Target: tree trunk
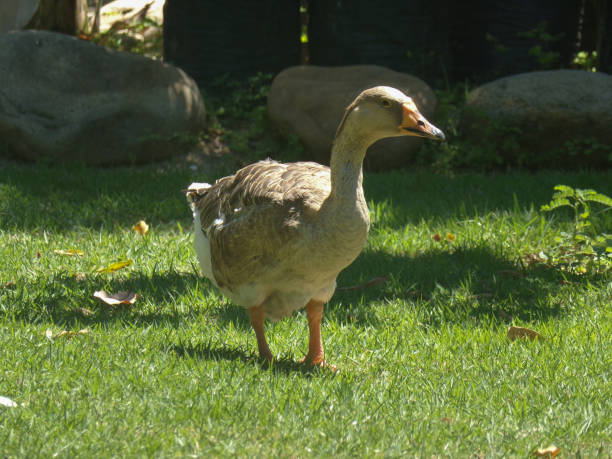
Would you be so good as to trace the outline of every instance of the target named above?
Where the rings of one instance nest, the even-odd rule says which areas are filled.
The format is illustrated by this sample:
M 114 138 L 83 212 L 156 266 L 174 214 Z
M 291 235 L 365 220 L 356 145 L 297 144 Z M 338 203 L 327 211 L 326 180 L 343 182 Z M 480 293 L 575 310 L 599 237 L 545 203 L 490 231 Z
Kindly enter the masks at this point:
M 25 28 L 30 29 L 49 30 L 63 33 L 71 35 L 75 35 L 84 29 L 87 19 L 87 0 L 40 0 L 38 9 L 30 21 Z

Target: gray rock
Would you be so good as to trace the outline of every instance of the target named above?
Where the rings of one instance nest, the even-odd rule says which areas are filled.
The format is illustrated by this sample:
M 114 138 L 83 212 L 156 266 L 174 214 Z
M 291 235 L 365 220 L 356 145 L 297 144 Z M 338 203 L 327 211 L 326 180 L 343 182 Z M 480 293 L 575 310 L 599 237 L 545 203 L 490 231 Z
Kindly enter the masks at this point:
M 205 107 L 196 83 L 181 70 L 173 66 L 132 54 L 113 51 L 66 35 L 39 31 L 23 31 L 0 35 L 0 142 L 8 147 L 9 154 L 32 160 L 44 158 L 62 161 L 80 161 L 90 164 L 115 164 L 139 162 L 167 158 L 185 151 L 190 136 L 205 126 Z
M 15 30 L 18 30 L 26 26 L 37 10 L 39 5 L 39 0 L 2 0 L 0 3 L 0 33 L 4 33 Z
M 577 156 L 576 165 L 586 165 L 597 158 L 580 158 L 580 148 L 578 142 L 582 139 L 592 139 L 603 144 L 612 145 L 612 75 L 574 70 L 558 70 L 519 74 L 499 79 L 481 86 L 468 94 L 466 105 L 462 114 L 460 130 L 467 139 L 479 140 L 498 153 L 505 162 L 516 163 L 517 155 L 522 156 L 523 164 L 541 166 L 561 158 L 571 162 L 570 156 Z M 574 151 L 568 150 L 568 142 L 575 144 Z M 607 153 L 602 150 L 602 161 Z M 549 166 L 557 168 L 557 163 Z
M 384 85 L 395 87 L 412 97 L 423 115 L 431 121 L 436 105 L 436 99 L 432 90 L 421 80 L 413 76 L 393 71 L 380 66 L 364 65 L 338 67 L 296 66 L 284 70 L 275 77 L 268 96 L 268 110 L 271 121 L 284 131 L 297 135 L 304 144 L 308 157 L 322 163 L 329 163 L 332 142 L 337 128 L 349 103 L 363 90 L 373 86 Z M 365 158 L 365 167 L 371 170 L 381 170 L 395 168 L 410 164 L 414 152 L 420 147 L 422 140 L 414 137 L 384 139 L 371 146 Z

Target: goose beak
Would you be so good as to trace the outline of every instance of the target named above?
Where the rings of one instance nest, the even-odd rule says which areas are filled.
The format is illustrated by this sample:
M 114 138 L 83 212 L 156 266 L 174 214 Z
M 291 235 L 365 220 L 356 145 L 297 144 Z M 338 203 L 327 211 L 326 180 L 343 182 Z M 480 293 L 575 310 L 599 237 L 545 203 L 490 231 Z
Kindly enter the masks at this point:
M 428 121 L 418 110 L 412 101 L 406 102 L 402 105 L 402 121 L 399 127 L 404 134 L 436 140 L 445 140 L 445 136 L 443 132 Z

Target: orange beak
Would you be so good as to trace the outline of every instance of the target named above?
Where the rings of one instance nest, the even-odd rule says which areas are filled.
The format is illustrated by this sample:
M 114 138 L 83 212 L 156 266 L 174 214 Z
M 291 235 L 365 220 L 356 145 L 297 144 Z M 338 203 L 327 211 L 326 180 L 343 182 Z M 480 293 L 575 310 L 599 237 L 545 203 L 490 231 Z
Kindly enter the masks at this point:
M 445 140 L 445 136 L 443 132 L 428 121 L 419 111 L 415 104 L 411 101 L 403 103 L 402 108 L 402 122 L 399 127 L 406 135 L 410 135 L 420 137 L 437 140 Z

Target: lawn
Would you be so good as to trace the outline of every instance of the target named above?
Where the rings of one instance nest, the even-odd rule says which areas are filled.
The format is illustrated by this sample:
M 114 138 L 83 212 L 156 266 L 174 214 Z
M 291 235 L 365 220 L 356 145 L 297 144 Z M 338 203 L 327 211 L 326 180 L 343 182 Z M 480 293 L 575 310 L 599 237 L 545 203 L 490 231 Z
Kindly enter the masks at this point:
M 307 323 L 303 312 L 267 327 L 267 337 L 277 361 L 268 368 L 256 359 L 256 342 L 245 311 L 230 304 L 199 276 L 191 241 L 190 214 L 181 190 L 192 181 L 215 180 L 213 175 L 180 165 L 96 169 L 81 167 L 0 163 L 0 395 L 12 399 L 18 406 L 0 406 L 0 457 L 205 457 L 214 456 L 309 457 L 355 456 L 528 457 L 538 448 L 556 445 L 564 457 L 612 454 L 612 291 L 610 271 L 571 272 L 532 255 L 554 250 L 556 237 L 571 226 L 568 212 L 539 213 L 540 206 L 550 200 L 554 185 L 561 183 L 612 194 L 612 172 L 465 174 L 448 177 L 423 172 L 366 174 L 364 185 L 373 220 L 369 243 L 359 259 L 339 276 L 339 287 L 359 286 L 372 278 L 387 276 L 386 282 L 337 292 L 324 313 L 323 336 L 327 359 L 339 368 L 336 373 L 323 369 L 308 370 L 296 363 L 307 350 Z M 134 292 L 141 295 L 133 306 L 108 306 L 92 298 L 97 290 Z M 540 333 L 544 339 L 507 341 L 509 325 L 528 327 Z M 127 259 L 133 264 L 110 274 L 96 270 Z M 141 218 L 151 226 L 144 237 L 131 228 Z M 58 335 L 60 331 L 88 331 L 71 337 Z M 82 256 L 60 255 L 58 251 L 79 250 Z

